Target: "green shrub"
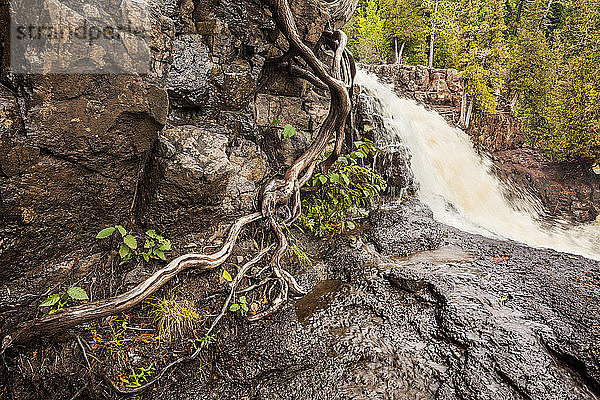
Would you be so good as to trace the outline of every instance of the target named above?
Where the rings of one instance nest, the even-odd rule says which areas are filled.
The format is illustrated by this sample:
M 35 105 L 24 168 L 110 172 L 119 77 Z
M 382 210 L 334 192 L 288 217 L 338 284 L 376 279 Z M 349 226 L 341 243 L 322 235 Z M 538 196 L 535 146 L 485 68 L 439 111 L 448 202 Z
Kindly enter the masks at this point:
M 364 208 L 372 206 L 378 202 L 381 194 L 386 188 L 386 183 L 384 179 L 366 164 L 367 157 L 379 151 L 369 140 L 354 143 L 356 149 L 346 156 L 340 156 L 334 165 L 326 172 L 315 174 L 308 185 L 314 187 L 315 191 L 308 195 L 302 202 L 303 212 L 299 220 L 300 224 L 318 237 L 324 237 L 355 228 L 357 219 L 367 216 Z

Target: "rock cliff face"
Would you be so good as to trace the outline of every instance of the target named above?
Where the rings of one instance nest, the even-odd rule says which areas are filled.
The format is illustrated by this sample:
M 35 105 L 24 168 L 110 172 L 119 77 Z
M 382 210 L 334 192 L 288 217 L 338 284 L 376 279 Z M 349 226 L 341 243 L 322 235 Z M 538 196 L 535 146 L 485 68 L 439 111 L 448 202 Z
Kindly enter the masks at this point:
M 0 92 L 0 329 L 35 315 L 43 298 L 78 282 L 96 299 L 111 296 L 140 281 L 153 264 L 121 267 L 93 237 L 104 226 L 125 222 L 128 229 L 157 228 L 172 234 L 192 234 L 254 208 L 257 189 L 269 176 L 282 171 L 305 147 L 328 109 L 323 94 L 267 65 L 266 60 L 280 55 L 284 41 L 278 34 L 267 9 L 252 0 L 167 0 L 152 15 L 155 29 L 147 47 L 152 54 L 149 75 L 13 75 L 8 68 L 7 7 L 0 7 L 2 50 Z M 315 267 L 294 270 L 303 286 L 314 290 L 270 319 L 251 324 L 233 315 L 224 318 L 217 345 L 206 351 L 210 361 L 204 367 L 197 361 L 167 374 L 144 398 L 173 399 L 320 399 L 576 399 L 598 399 L 600 380 L 598 312 L 600 268 L 598 262 L 467 234 L 437 223 L 425 206 L 413 200 L 381 207 L 360 228 L 361 240 L 337 239 L 328 243 L 305 240 L 315 258 Z M 80 349 L 68 331 L 61 336 L 62 342 L 37 343 L 16 357 L 5 354 L 0 369 L 0 390 L 15 398 L 70 398 L 75 394 L 96 398 L 116 397 L 104 384 L 92 383 Z M 451 121 L 456 118 L 462 90 L 456 72 L 394 66 L 374 68 L 404 92 L 442 111 Z M 355 5 L 353 1 L 325 2 L 293 2 L 304 39 L 313 45 L 326 25 L 339 26 Z M 180 283 L 188 299 L 207 309 L 223 305 L 217 289 L 221 270 L 209 276 L 182 275 Z M 407 151 L 399 144 L 374 162 L 385 171 L 391 186 L 408 193 L 413 189 Z M 145 344 L 132 329 L 127 354 L 134 367 L 146 366 L 151 356 L 158 365 L 171 357 Z M 374 141 L 382 122 L 369 106 L 371 100 L 356 88 L 356 128 L 371 126 Z M 217 231 L 174 246 L 179 253 L 215 243 L 223 232 Z M 284 143 L 275 129 L 264 129 L 276 119 L 294 124 L 302 131 Z M 579 190 L 584 207 L 571 203 L 569 207 L 591 215 L 598 188 Z M 253 245 L 248 237 L 226 267 L 232 271 Z M 85 342 L 96 342 L 90 330 L 76 329 Z
M 539 196 L 545 206 L 549 215 L 557 216 L 569 221 L 578 222 L 587 222 L 596 220 L 600 214 L 600 177 L 589 170 L 575 168 L 571 165 L 553 162 L 534 151 L 526 148 L 498 152 L 493 155 L 495 163 L 496 173 L 507 182 L 511 182 L 521 188 L 526 187 Z
M 278 33 L 269 11 L 262 3 L 253 1 L 171 0 L 151 8 L 151 33 L 144 44 L 151 57 L 148 75 L 15 75 L 10 70 L 9 7 L 1 7 L 2 75 L 0 81 L 0 263 L 0 281 L 17 280 L 32 290 L 45 290 L 43 270 L 67 256 L 78 259 L 75 251 L 95 247 L 94 235 L 104 226 L 120 223 L 135 227 L 150 226 L 173 233 L 197 231 L 253 208 L 257 189 L 266 177 L 278 171 L 301 151 L 307 140 L 300 135 L 279 155 L 272 150 L 281 144 L 277 132 L 264 133 L 264 127 L 276 119 L 296 124 L 309 134 L 316 128 L 327 111 L 326 100 L 309 90 L 308 85 L 280 74 L 279 78 L 264 69 L 265 60 L 281 55 L 286 42 Z M 326 26 L 340 27 L 353 11 L 356 1 L 324 2 L 316 0 L 310 8 L 298 2 L 293 5 L 303 37 L 310 43 L 316 42 Z M 75 18 L 80 16 L 74 2 L 44 4 L 43 13 L 59 18 L 58 8 Z M 278 79 L 280 86 L 263 84 L 265 79 Z M 97 68 L 107 59 L 93 58 Z M 128 7 L 128 0 L 120 6 Z

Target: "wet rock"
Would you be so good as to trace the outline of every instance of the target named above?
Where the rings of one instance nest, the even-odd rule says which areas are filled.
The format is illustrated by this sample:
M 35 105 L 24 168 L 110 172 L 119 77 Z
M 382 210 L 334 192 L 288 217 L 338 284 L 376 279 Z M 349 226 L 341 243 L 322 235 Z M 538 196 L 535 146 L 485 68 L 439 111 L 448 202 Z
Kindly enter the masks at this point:
M 386 130 L 382 116 L 377 111 L 377 100 L 365 92 L 363 88 L 359 88 L 359 93 L 355 96 L 353 117 L 354 119 L 354 126 L 357 131 L 355 135 L 359 137 L 365 137 L 372 141 L 381 150 L 383 154 L 376 154 L 374 159 L 373 164 L 378 173 L 386 180 L 387 186 L 386 193 L 393 197 L 401 198 L 406 195 L 414 193 L 416 187 L 410 165 L 411 156 L 408 150 L 404 144 L 398 141 L 390 141 L 386 134 Z
M 524 148 L 493 153 L 496 173 L 501 179 L 510 182 L 514 185 L 516 181 L 521 187 L 526 187 L 541 200 L 547 214 L 560 217 L 569 221 L 582 222 L 594 221 L 600 213 L 600 178 L 591 171 L 575 168 L 571 165 L 550 161 L 532 149 Z
M 258 183 L 264 178 L 267 171 L 266 157 L 254 143 L 244 139 L 230 140 L 231 132 L 222 126 L 210 123 L 198 123 L 197 126 L 186 125 L 173 128 L 161 132 L 156 154 L 151 169 L 151 178 L 155 184 L 149 184 L 155 191 L 148 194 L 150 198 L 148 208 L 144 213 L 148 223 L 178 230 L 194 230 L 226 216 L 247 212 L 253 209 Z
M 409 257 L 398 257 L 398 245 L 389 246 L 390 236 L 376 233 L 383 227 L 375 226 L 369 242 L 353 250 L 341 242 L 332 244 L 318 269 L 325 269 L 327 280 L 319 284 L 294 307 L 290 305 L 271 320 L 239 325 L 237 334 L 243 341 L 229 339 L 221 346 L 215 371 L 219 371 L 219 378 L 206 383 L 173 382 L 178 398 L 208 398 L 315 399 L 401 399 L 408 398 L 431 399 L 597 399 L 599 378 L 596 357 L 599 332 L 592 322 L 599 316 L 594 304 L 600 292 L 584 283 L 585 277 L 600 276 L 600 263 L 543 249 L 533 249 L 511 242 L 498 241 L 460 232 L 436 223 L 417 202 L 406 202 L 379 212 L 378 219 L 393 220 L 399 229 L 415 229 L 410 215 L 419 214 L 421 227 L 433 233 L 446 232 L 442 248 Z M 303 283 L 314 282 L 314 272 L 309 271 L 301 279 Z M 164 392 L 161 399 L 176 398 Z
M 209 48 L 201 40 L 201 35 L 180 35 L 174 42 L 174 59 L 168 77 L 168 89 L 171 95 L 177 101 L 183 102 L 183 104 L 200 106 L 204 105 L 209 88 L 206 83 L 212 70 L 213 66 L 209 53 Z
M 157 137 L 157 133 L 165 122 L 168 108 L 166 91 L 137 77 L 125 76 L 76 75 L 72 76 L 32 76 L 22 84 L 30 94 L 27 102 L 9 101 L 4 110 L 14 119 L 9 128 L 0 132 L 0 165 L 5 176 L 0 181 L 0 196 L 3 223 L 0 227 L 1 257 L 4 267 L 2 277 L 36 274 L 47 263 L 69 251 L 87 248 L 93 244 L 95 235 L 102 227 L 130 219 L 140 170 L 149 154 Z M 25 123 L 21 123 L 15 115 L 24 116 Z M 3 99 L 7 98 L 7 91 L 3 90 Z

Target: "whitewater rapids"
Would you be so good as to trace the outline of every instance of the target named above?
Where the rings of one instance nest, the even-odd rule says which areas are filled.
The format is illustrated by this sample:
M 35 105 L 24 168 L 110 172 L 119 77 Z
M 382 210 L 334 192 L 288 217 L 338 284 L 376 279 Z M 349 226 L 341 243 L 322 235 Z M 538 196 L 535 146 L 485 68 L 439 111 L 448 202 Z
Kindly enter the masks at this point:
M 421 106 L 412 100 L 400 97 L 389 87 L 379 82 L 376 77 L 359 70 L 355 81 L 364 87 L 369 94 L 378 100 L 377 111 L 384 119 L 385 130 L 378 139 L 386 144 L 404 143 L 411 155 L 411 168 L 418 187 L 418 198 L 430 207 L 436 220 L 464 231 L 483 235 L 488 237 L 511 239 L 535 247 L 543 247 L 600 260 L 600 226 L 593 224 L 574 226 L 560 220 L 555 220 L 550 223 L 543 217 L 543 208 L 537 201 L 523 191 L 519 199 L 509 202 L 504 195 L 502 183 L 491 172 L 491 161 L 477 153 L 467 135 L 462 131 L 449 125 L 440 115 Z

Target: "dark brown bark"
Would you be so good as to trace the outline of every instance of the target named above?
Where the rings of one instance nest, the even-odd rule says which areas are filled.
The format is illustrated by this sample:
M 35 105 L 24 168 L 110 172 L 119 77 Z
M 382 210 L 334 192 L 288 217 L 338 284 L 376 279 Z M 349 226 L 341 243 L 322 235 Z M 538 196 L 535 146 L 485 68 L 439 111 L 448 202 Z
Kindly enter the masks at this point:
M 522 15 L 523 7 L 526 0 L 520 0 L 518 6 L 515 19 L 515 23 L 513 29 L 513 35 L 515 35 L 517 34 L 518 26 L 519 26 Z

